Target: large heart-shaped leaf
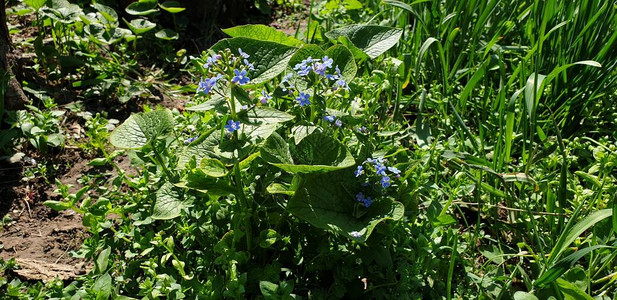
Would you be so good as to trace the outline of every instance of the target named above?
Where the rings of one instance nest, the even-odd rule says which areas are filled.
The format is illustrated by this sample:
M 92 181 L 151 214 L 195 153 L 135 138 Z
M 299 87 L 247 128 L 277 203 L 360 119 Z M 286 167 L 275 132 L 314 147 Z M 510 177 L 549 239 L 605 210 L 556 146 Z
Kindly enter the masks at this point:
M 136 1 L 138 2 L 134 2 L 127 6 L 125 10 L 128 14 L 142 16 L 151 14 L 156 12 L 159 10 L 156 8 L 157 2 L 158 1 Z
M 33 8 L 33 9 L 38 11 L 41 7 L 45 6 L 46 2 L 46 0 L 24 0 L 23 2 L 28 6 Z
M 291 151 L 287 142 L 279 135 L 275 133 L 271 135 L 265 143 L 261 150 L 261 156 L 267 162 L 291 173 L 325 173 L 350 167 L 355 164 L 355 160 L 346 148 L 339 142 L 335 139 L 318 132 L 314 132 L 306 137 Z
M 179 216 L 182 210 L 185 206 L 182 200 L 182 194 L 181 190 L 169 182 L 164 183 L 156 193 L 156 199 L 154 205 L 153 212 L 151 217 L 154 219 L 172 219 Z
M 241 119 L 242 120 L 247 123 L 256 125 L 263 124 L 269 124 L 286 122 L 294 119 L 294 116 L 282 111 L 269 107 L 265 106 L 255 107 L 255 108 L 239 114 Z
M 175 40 L 179 38 L 179 34 L 176 32 L 170 29 L 163 29 L 155 33 L 155 36 L 160 39 L 165 40 Z
M 332 40 L 337 40 L 341 37 L 347 38 L 352 44 L 371 58 L 373 59 L 382 54 L 398 43 L 402 35 L 402 29 L 373 25 L 351 25 L 332 30 L 326 33 L 326 36 Z
M 300 175 L 304 178 L 287 205 L 287 210 L 297 217 L 308 222 L 317 227 L 331 230 L 358 241 L 366 241 L 377 224 L 388 219 L 397 220 L 401 219 L 404 213 L 404 207 L 401 203 L 385 198 L 377 200 L 369 207 L 365 208 L 365 213 L 358 218 L 354 213 L 357 204 L 356 194 L 361 191 L 361 183 L 356 181 L 351 170 L 342 170 L 325 174 L 314 174 Z
M 125 20 L 124 20 L 127 25 L 132 32 L 138 35 L 149 31 L 155 28 L 156 24 L 145 19 L 134 19 L 129 22 Z
M 158 5 L 162 8 L 162 9 L 168 12 L 173 14 L 181 12 L 185 10 L 187 8 L 182 7 L 178 1 L 166 1 L 163 3 Z
M 292 37 L 288 36 L 284 32 L 279 31 L 272 27 L 260 24 L 250 24 L 248 25 L 243 25 L 225 29 L 223 29 L 223 32 L 232 37 L 242 37 L 265 41 L 268 41 L 294 47 L 299 47 L 303 45 L 303 42 Z
M 254 64 L 254 70 L 249 72 L 248 76 L 251 80 L 249 84 L 259 84 L 269 80 L 277 76 L 284 71 L 289 61 L 297 49 L 293 47 L 269 41 L 265 41 L 241 37 L 226 39 L 221 40 L 210 48 L 214 51 L 221 51 L 228 48 L 237 53 L 239 47 L 246 53 L 250 55 L 249 61 Z
M 111 144 L 118 148 L 133 149 L 139 149 L 158 137 L 164 137 L 172 130 L 174 121 L 171 112 L 167 109 L 134 114 L 132 115 L 114 130 L 110 137 Z

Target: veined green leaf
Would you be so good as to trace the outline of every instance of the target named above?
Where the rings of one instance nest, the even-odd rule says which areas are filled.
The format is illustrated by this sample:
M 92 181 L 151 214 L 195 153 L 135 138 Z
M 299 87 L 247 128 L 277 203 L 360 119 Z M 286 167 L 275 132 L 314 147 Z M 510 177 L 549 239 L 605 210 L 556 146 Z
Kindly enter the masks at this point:
M 127 149 L 140 149 L 148 143 L 157 138 L 164 137 L 173 129 L 174 120 L 170 110 L 166 109 L 135 114 L 131 115 L 128 119 L 116 128 L 110 135 L 110 143 L 116 147 Z
M 241 37 L 264 41 L 268 41 L 294 47 L 300 47 L 305 44 L 303 42 L 292 37 L 288 36 L 284 32 L 279 31 L 272 27 L 260 24 L 248 24 L 225 29 L 222 30 L 223 32 L 232 37 Z
M 227 48 L 236 53 L 240 47 L 246 53 L 250 55 L 248 59 L 254 66 L 255 70 L 248 72 L 248 76 L 251 80 L 248 85 L 260 84 L 277 76 L 284 71 L 289 61 L 297 49 L 293 47 L 269 41 L 264 41 L 242 37 L 226 39 L 221 40 L 210 48 L 214 51 L 221 51 Z
M 314 226 L 329 230 L 360 242 L 366 241 L 377 224 L 389 219 L 397 220 L 403 217 L 404 209 L 402 204 L 386 198 L 380 199 L 367 208 L 360 208 L 366 211 L 362 216 L 358 217 L 353 214 L 357 203 L 355 196 L 360 190 L 361 186 L 355 179 L 351 170 L 341 170 L 325 174 L 312 174 L 302 175 L 303 178 L 293 197 L 288 201 L 287 210 L 295 216 L 310 223 Z
M 293 173 L 320 173 L 329 172 L 350 167 L 355 164 L 355 160 L 344 146 L 334 139 L 318 132 L 314 132 L 303 139 L 295 148 L 292 154 L 286 141 L 277 134 L 272 134 L 261 149 L 261 156 L 265 161 L 286 171 Z
M 181 199 L 182 195 L 181 191 L 170 182 L 166 182 L 166 183 L 162 185 L 156 193 L 156 198 L 153 209 L 152 218 L 161 220 L 172 219 L 179 216 L 181 212 L 184 207 L 184 203 Z
M 327 38 L 337 41 L 341 37 L 346 37 L 356 47 L 361 50 L 373 59 L 382 54 L 397 44 L 402 35 L 402 29 L 372 25 L 350 25 L 345 27 L 335 29 L 326 33 Z

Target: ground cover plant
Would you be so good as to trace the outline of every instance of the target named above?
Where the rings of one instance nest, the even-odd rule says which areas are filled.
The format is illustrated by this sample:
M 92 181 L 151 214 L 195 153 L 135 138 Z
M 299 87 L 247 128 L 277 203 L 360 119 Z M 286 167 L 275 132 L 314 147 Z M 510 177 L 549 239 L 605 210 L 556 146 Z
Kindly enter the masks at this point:
M 7 251 L 0 252 L 0 298 L 107 299 L 357 299 L 616 299 L 617 211 L 615 108 L 617 81 L 617 5 L 609 1 L 400 1 L 396 0 L 262 1 L 254 1 L 255 11 L 275 15 L 293 12 L 305 4 L 308 16 L 289 35 L 262 23 L 221 28 L 221 39 L 192 53 L 174 48 L 170 41 L 189 40 L 183 7 L 179 2 L 140 0 L 123 7 L 117 3 L 24 1 L 8 8 L 12 15 L 30 15 L 36 34 L 22 45 L 41 54 L 28 66 L 46 79 L 22 84 L 33 102 L 17 111 L 7 110 L 0 147 L 12 166 L 22 165 L 22 183 L 30 187 L 36 178 L 54 192 L 38 201 L 59 216 L 78 215 L 84 233 L 76 248 L 66 248 L 65 255 L 85 263 L 81 275 L 28 278 L 27 263 Z M 78 179 L 63 174 L 68 167 L 54 160 L 69 149 L 82 154 Z M 50 80 L 68 86 L 82 101 L 65 100 L 59 106 Z M 5 232 L 20 225 L 14 205 L 1 222 Z M 157 56 L 141 47 L 152 40 L 160 51 Z M 37 205 L 35 192 L 25 193 L 26 205 Z M 10 80 L 5 75 L 0 92 L 3 100 Z M 153 75 L 143 66 L 154 61 Z

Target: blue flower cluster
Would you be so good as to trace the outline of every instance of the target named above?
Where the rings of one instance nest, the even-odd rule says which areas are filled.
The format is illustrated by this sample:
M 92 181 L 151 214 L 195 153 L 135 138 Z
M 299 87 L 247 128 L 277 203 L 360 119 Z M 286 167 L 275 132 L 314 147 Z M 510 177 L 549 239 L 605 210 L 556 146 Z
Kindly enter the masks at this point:
M 336 74 L 331 74 L 325 75 L 328 79 L 332 80 L 336 80 L 335 85 L 335 89 L 341 88 L 345 90 L 349 90 L 349 87 L 347 83 L 344 79 L 338 66 L 335 67 Z
M 328 122 L 330 123 L 334 123 L 334 125 L 338 127 L 342 127 L 343 124 L 342 121 L 334 116 L 330 116 L 332 115 L 328 116 L 324 116 L 323 119 Z
M 191 143 L 199 138 L 197 137 L 189 137 L 191 138 L 187 138 L 184 142 L 185 145 Z
M 322 76 L 326 76 L 326 70 L 332 67 L 333 60 L 327 56 L 325 56 L 321 59 L 314 59 L 309 56 L 308 58 L 299 63 L 294 66 L 294 70 L 297 71 L 298 75 L 302 77 L 309 75 L 311 71 L 315 72 L 317 74 Z
M 361 192 L 356 195 L 356 200 L 361 203 L 366 207 L 368 208 L 372 203 L 373 202 L 370 197 L 365 197 L 365 195 Z
M 207 58 L 207 62 L 203 65 L 203 67 L 209 69 L 216 64 L 216 62 L 220 60 L 222 57 L 222 55 L 218 54 L 211 56 Z
M 364 172 L 365 174 L 364 165 L 371 165 L 375 170 L 375 175 L 381 176 L 380 183 L 382 188 L 387 188 L 391 186 L 391 179 L 389 175 L 394 175 L 399 177 L 401 172 L 395 167 L 387 167 L 383 158 L 369 158 L 364 161 L 362 165 L 358 166 L 354 173 L 356 177 L 360 177 Z M 387 170 L 390 174 L 386 173 Z

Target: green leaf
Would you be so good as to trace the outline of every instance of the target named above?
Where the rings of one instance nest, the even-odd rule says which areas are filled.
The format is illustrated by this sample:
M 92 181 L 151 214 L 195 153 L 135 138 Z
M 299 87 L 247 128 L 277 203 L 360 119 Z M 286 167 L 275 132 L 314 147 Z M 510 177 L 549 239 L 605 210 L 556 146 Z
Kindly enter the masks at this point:
M 114 130 L 110 136 L 110 143 L 116 147 L 127 149 L 139 149 L 158 137 L 164 137 L 172 130 L 174 121 L 170 110 L 166 109 L 134 114 L 132 115 Z
M 282 111 L 270 107 L 264 106 L 258 106 L 253 109 L 243 112 L 239 113 L 239 117 L 243 124 L 259 125 L 280 123 L 289 121 L 294 119 L 294 116 Z
M 291 187 L 291 186 L 287 184 L 277 183 L 272 183 L 266 189 L 268 193 L 273 194 L 281 194 L 286 195 L 293 196 L 294 192 L 295 192 Z
M 286 171 L 293 173 L 325 173 L 350 167 L 355 164 L 355 160 L 349 152 L 341 143 L 334 139 L 321 133 L 314 132 L 303 139 L 294 150 L 292 155 L 287 142 L 282 139 L 278 134 L 272 134 L 261 149 L 261 156 L 265 161 Z
M 291 131 L 294 137 L 294 141 L 296 145 L 297 144 L 301 142 L 305 137 L 311 134 L 316 130 L 319 128 L 317 126 L 300 124 L 292 128 Z
M 517 291 L 513 296 L 514 300 L 539 300 L 537 297 L 532 294 L 525 292 L 521 291 Z
M 562 279 L 558 279 L 556 282 L 559 289 L 563 294 L 565 300 L 594 300 L 594 298 L 580 289 L 574 284 L 566 281 Z
M 108 265 L 109 257 L 109 256 L 111 252 L 111 247 L 108 246 L 100 252 L 97 258 L 96 263 L 96 267 L 98 271 L 98 273 L 102 273 L 106 271 Z
M 127 25 L 132 32 L 138 35 L 149 31 L 155 28 L 156 24 L 149 21 L 145 19 L 134 19 L 129 22 L 125 20 L 124 20 Z
M 107 273 L 105 273 L 96 279 L 96 280 L 92 286 L 92 290 L 96 293 L 98 297 L 95 298 L 99 299 L 109 299 L 112 289 L 112 280 L 111 276 Z
M 181 12 L 185 10 L 186 8 L 180 6 L 180 3 L 177 1 L 166 1 L 163 3 L 158 5 L 162 8 L 162 9 L 168 12 L 173 14 Z
M 115 10 L 108 6 L 97 3 L 92 3 L 91 5 L 102 15 L 105 20 L 111 24 L 116 24 L 118 20 L 118 16 Z
M 557 279 L 567 271 L 573 268 L 577 261 L 581 258 L 593 251 L 600 248 L 605 248 L 609 246 L 597 245 L 596 246 L 588 247 L 573 253 L 557 262 L 545 272 L 542 275 L 534 284 L 536 286 L 543 286 Z
M 48 200 L 43 203 L 43 204 L 49 207 L 54 210 L 59 211 L 65 210 L 71 208 L 70 204 L 68 202 L 60 201 Z
M 285 70 L 289 61 L 297 49 L 293 47 L 273 42 L 240 37 L 236 38 L 226 39 L 221 40 L 210 48 L 214 51 L 221 51 L 227 48 L 236 53 L 239 47 L 250 56 L 249 61 L 253 63 L 255 70 L 249 71 L 248 76 L 251 80 L 248 84 L 259 84 L 269 80 L 277 76 Z
M 268 248 L 275 243 L 276 243 L 280 236 L 276 231 L 271 229 L 266 229 L 268 230 L 263 230 L 260 234 L 259 243 L 260 247 L 264 248 Z
M 157 1 L 137 1 L 139 2 L 134 2 L 127 6 L 125 10 L 128 14 L 133 15 L 142 16 L 151 14 L 156 12 L 158 11 L 157 7 L 156 9 Z
M 267 299 L 278 299 L 279 297 L 277 293 L 278 287 L 278 285 L 274 283 L 267 281 L 260 281 L 259 284 L 260 290 L 263 296 Z
M 170 29 L 163 29 L 155 33 L 155 36 L 160 39 L 165 40 L 174 40 L 178 39 L 179 35 L 174 31 Z
M 207 176 L 216 177 L 214 178 L 226 176 L 225 175 L 227 174 L 227 169 L 223 163 L 220 160 L 211 158 L 203 158 L 200 163 L 200 170 L 204 172 Z
M 46 0 L 24 0 L 23 3 L 37 11 L 46 4 Z
M 345 37 L 356 47 L 373 59 L 384 53 L 398 43 L 402 35 L 402 29 L 372 25 L 350 25 L 345 27 L 335 29 L 330 31 L 325 34 L 330 40 L 337 40 L 341 37 Z
M 154 219 L 163 220 L 172 219 L 179 216 L 181 212 L 184 207 L 184 203 L 181 199 L 182 195 L 181 191 L 179 189 L 169 182 L 165 182 L 159 189 L 156 193 L 156 198 L 153 209 L 152 218 Z
M 46 17 L 65 24 L 69 24 L 80 19 L 79 16 L 83 14 L 82 10 L 78 5 L 72 4 L 66 1 L 52 0 L 51 3 L 51 7 L 43 7 L 41 10 L 41 14 Z
M 330 230 L 358 241 L 366 241 L 377 224 L 388 219 L 397 220 L 401 219 L 404 213 L 404 207 L 401 203 L 393 201 L 387 198 L 382 198 L 375 202 L 368 208 L 360 207 L 366 212 L 358 218 L 354 213 L 358 203 L 355 196 L 361 189 L 361 183 L 356 180 L 351 170 L 341 170 L 326 174 L 310 174 L 304 175 L 302 180 L 294 195 L 287 204 L 287 210 L 297 217 L 308 222 L 317 227 Z M 355 232 L 361 234 L 358 238 L 349 234 Z
M 267 162 L 274 165 L 293 165 L 293 162 L 287 141 L 283 139 L 280 135 L 274 133 L 267 139 L 265 143 L 260 152 L 260 156 Z
M 357 71 L 357 66 L 354 59 L 352 52 L 345 46 L 341 45 L 335 45 L 326 50 L 325 54 L 329 57 L 333 59 L 333 67 L 338 66 L 344 79 L 349 82 L 354 79 Z M 331 73 L 335 73 L 332 70 Z
M 553 261 L 557 259 L 565 250 L 568 246 L 572 243 L 584 232 L 588 229 L 593 226 L 597 223 L 607 218 L 612 216 L 612 209 L 602 209 L 604 210 L 595 211 L 573 226 L 571 227 L 567 227 L 568 229 L 562 233 L 556 244 L 551 252 L 549 257 L 549 261 Z
M 258 40 L 264 41 L 268 41 L 285 45 L 295 47 L 300 47 L 305 43 L 292 37 L 288 36 L 284 32 L 279 31 L 272 27 L 260 24 L 250 24 L 248 25 L 243 25 L 225 29 L 222 30 L 223 32 L 232 37 L 243 37 Z

